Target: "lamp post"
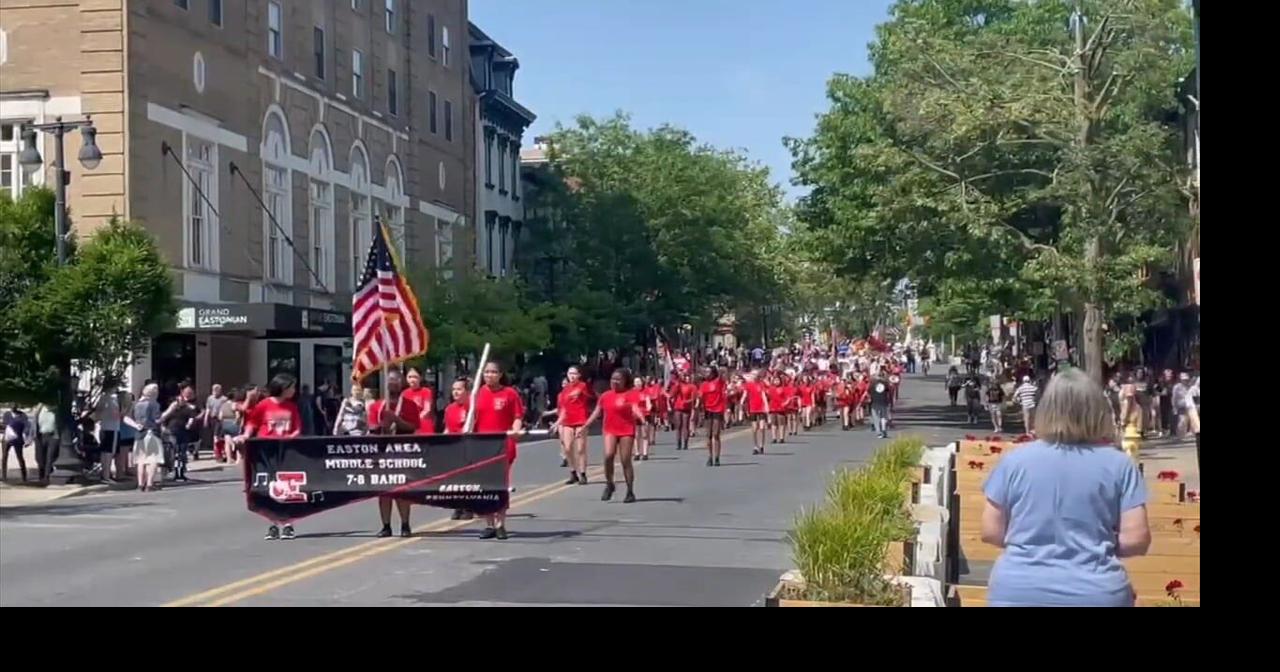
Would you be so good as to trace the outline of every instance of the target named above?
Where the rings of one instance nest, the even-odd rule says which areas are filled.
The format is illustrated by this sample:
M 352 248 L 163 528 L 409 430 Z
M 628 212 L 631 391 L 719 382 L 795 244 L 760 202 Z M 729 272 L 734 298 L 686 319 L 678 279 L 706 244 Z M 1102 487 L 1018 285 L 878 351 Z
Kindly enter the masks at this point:
M 37 131 L 50 134 L 55 138 L 55 224 L 57 261 L 59 266 L 67 265 L 67 244 L 69 229 L 65 187 L 70 183 L 70 173 L 65 169 L 64 148 L 64 135 L 78 129 L 82 135 L 82 145 L 78 157 L 80 164 L 87 170 L 94 170 L 102 161 L 102 154 L 96 143 L 96 129 L 88 116 L 82 121 L 65 122 L 59 117 L 52 123 L 24 125 L 21 133 L 24 145 L 19 158 L 20 165 L 29 172 L 44 168 L 44 162 L 37 145 Z M 56 419 L 59 446 L 52 479 L 68 483 L 82 475 L 83 465 L 75 446 L 75 437 L 72 426 L 71 407 L 73 395 L 70 358 L 64 356 L 57 362 L 58 374 L 58 389 Z

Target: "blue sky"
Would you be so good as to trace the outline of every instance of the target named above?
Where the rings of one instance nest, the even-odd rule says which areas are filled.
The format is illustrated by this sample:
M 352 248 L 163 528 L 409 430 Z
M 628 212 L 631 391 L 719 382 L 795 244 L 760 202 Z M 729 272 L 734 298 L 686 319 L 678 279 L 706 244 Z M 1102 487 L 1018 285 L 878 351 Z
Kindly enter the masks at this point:
M 873 37 L 874 26 L 886 19 L 889 0 L 470 0 L 470 19 L 515 54 L 522 64 L 516 79 L 515 97 L 539 116 L 525 140 L 552 130 L 557 122 L 569 123 L 577 114 L 608 115 L 619 109 L 631 113 L 634 125 L 645 129 L 666 122 L 691 130 L 700 140 L 722 147 L 741 149 L 770 168 L 772 177 L 794 195 L 799 192 L 790 186 L 790 155 L 781 142 L 783 136 L 808 136 L 816 114 L 826 109 L 825 84 L 833 72 L 867 73 L 866 46 Z

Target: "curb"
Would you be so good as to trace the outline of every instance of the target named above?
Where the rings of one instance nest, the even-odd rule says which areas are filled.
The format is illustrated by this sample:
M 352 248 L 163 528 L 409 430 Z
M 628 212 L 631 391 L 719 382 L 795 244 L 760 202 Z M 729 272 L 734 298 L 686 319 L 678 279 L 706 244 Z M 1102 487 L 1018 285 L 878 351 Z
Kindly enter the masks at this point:
M 93 484 L 74 489 L 56 492 L 55 494 L 35 501 L 23 502 L 11 504 L 0 504 L 0 509 L 19 508 L 42 505 L 47 503 L 80 496 L 84 495 L 100 493 L 109 491 L 110 487 L 106 484 Z

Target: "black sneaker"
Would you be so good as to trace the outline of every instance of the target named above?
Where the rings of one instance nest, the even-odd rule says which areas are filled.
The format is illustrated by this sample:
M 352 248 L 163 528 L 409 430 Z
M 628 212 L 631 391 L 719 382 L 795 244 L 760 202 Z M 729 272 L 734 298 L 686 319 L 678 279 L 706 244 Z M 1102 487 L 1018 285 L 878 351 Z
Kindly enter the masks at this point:
M 584 473 L 580 474 L 578 481 L 578 485 L 588 485 L 588 478 L 584 471 Z
M 565 484 L 570 485 L 577 484 L 579 480 L 577 472 L 573 471 L 568 479 Z
M 601 497 L 601 501 L 610 501 L 615 491 L 615 487 L 612 483 L 608 483 L 605 488 Z
M 649 460 L 649 456 L 650 455 L 646 454 L 642 456 L 641 455 L 641 460 L 643 461 L 647 461 Z
M 376 536 L 379 538 L 387 538 L 392 536 L 391 526 L 389 524 L 382 526 L 382 527 Z
M 626 495 L 623 501 L 628 504 L 633 503 L 637 500 L 634 494 L 631 490 L 628 490 Z
M 719 459 L 718 457 L 714 459 L 714 466 L 718 467 L 721 466 L 720 457 Z
M 496 539 L 501 540 L 507 540 L 509 535 L 504 525 L 496 529 L 495 535 Z
M 708 457 L 706 464 L 707 467 L 712 467 L 714 463 L 713 459 L 710 457 Z
M 569 467 L 567 459 L 562 459 L 562 461 L 560 465 L 561 468 L 565 468 Z
M 759 455 L 761 451 L 757 448 L 756 448 L 752 450 L 752 455 Z
M 400 536 L 406 538 L 411 537 L 412 535 L 411 527 L 407 524 L 402 524 L 400 530 Z
M 464 515 L 464 510 L 458 509 L 453 512 L 451 519 L 455 521 L 462 520 Z
M 263 539 L 269 541 L 274 540 L 278 540 L 280 537 L 280 529 L 275 525 L 269 526 L 265 535 Z
M 479 538 L 483 540 L 494 539 L 497 535 L 497 530 L 492 527 L 488 527 L 480 534 Z
M 296 537 L 294 529 L 292 525 L 284 525 L 281 531 L 281 539 L 286 540 L 292 540 Z

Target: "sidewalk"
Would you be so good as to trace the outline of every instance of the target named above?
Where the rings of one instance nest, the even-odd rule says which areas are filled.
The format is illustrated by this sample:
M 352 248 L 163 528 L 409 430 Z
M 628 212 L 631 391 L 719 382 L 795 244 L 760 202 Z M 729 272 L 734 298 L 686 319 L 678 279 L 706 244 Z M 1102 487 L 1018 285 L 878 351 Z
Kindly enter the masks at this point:
M 1143 464 L 1145 480 L 1154 480 L 1160 471 L 1176 471 L 1188 490 L 1198 492 L 1200 488 L 1200 477 L 1195 446 L 1195 439 L 1192 434 L 1181 438 L 1168 437 L 1157 439 L 1147 439 L 1142 442 L 1139 461 Z
M 119 491 L 132 491 L 136 489 L 136 482 L 131 477 L 125 480 L 116 482 L 99 482 L 81 485 L 56 485 L 40 486 L 30 482 L 24 484 L 20 482 L 20 473 L 15 460 L 12 455 L 9 464 L 9 480 L 0 481 L 0 509 L 40 505 L 59 500 L 83 495 Z M 188 466 L 188 473 L 194 474 L 236 468 L 234 464 L 216 462 L 211 455 L 204 455 L 202 459 L 190 462 Z M 27 463 L 29 478 L 34 478 L 36 470 L 33 448 L 29 446 L 24 452 L 24 458 Z

